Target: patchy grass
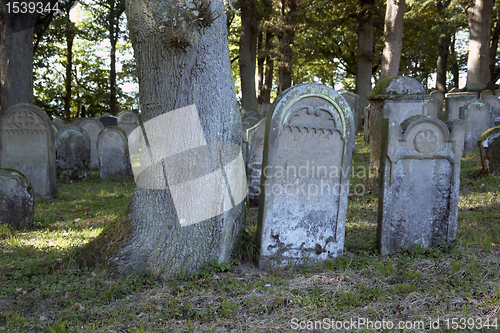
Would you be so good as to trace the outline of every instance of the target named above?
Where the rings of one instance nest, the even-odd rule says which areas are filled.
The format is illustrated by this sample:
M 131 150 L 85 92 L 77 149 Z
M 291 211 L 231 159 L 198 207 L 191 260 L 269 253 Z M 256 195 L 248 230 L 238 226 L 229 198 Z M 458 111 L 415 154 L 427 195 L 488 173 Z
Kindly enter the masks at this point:
M 0 225 L 0 332 L 290 332 L 302 327 L 305 332 L 336 321 L 362 320 L 407 325 L 405 330 L 383 330 L 389 332 L 443 332 L 500 331 L 492 325 L 498 323 L 500 304 L 500 179 L 496 177 L 481 177 L 480 161 L 477 155 L 467 155 L 462 160 L 460 206 L 456 243 L 382 257 L 376 251 L 377 198 L 375 194 L 350 195 L 346 228 L 345 256 L 335 260 L 311 267 L 283 269 L 266 272 L 256 270 L 248 261 L 255 257 L 256 208 L 247 211 L 247 228 L 240 238 L 235 256 L 244 260 L 220 264 L 209 262 L 199 273 L 168 280 L 158 280 L 148 274 L 114 275 L 103 265 L 92 270 L 79 267 L 61 259 L 66 256 L 71 257 L 76 248 L 94 238 L 127 207 L 134 187 L 133 179 L 101 181 L 94 171 L 92 181 L 59 183 L 59 199 L 36 203 L 35 228 L 19 232 Z M 358 135 L 353 160 L 354 173 L 350 184 L 363 185 L 363 178 L 359 167 L 369 167 L 369 150 Z M 357 326 L 359 332 L 372 332 L 364 326 Z M 478 329 L 479 323 L 489 325 L 489 329 Z

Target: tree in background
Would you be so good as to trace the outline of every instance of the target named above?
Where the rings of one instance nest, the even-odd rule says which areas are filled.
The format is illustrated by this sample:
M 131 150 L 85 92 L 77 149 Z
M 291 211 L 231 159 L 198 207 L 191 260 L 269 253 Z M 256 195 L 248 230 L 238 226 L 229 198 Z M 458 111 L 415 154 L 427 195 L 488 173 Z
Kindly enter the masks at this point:
M 382 55 L 381 73 L 380 76 L 381 79 L 392 76 L 397 76 L 399 72 L 399 66 L 402 52 L 403 22 L 405 7 L 405 0 L 387 0 L 386 14 L 385 19 L 384 37 L 383 37 L 385 46 Z

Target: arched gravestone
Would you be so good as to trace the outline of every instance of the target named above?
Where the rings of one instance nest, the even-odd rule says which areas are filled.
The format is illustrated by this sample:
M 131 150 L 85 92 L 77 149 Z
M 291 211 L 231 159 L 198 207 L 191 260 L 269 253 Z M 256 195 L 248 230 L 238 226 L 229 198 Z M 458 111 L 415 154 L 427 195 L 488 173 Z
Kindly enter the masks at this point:
M 341 94 L 349 105 L 353 113 L 354 117 L 355 127 L 357 132 L 362 132 L 363 130 L 363 112 L 365 111 L 360 109 L 360 96 L 351 92 L 343 92 Z
M 94 119 L 86 119 L 81 122 L 79 126 L 86 131 L 90 138 L 90 142 L 91 146 L 90 151 L 91 156 L 90 159 L 90 165 L 91 169 L 98 169 L 99 167 L 98 155 L 97 142 L 98 137 L 101 131 L 105 128 L 103 124 L 99 121 Z
M 465 123 L 465 134 L 464 153 L 478 152 L 477 142 L 480 136 L 488 129 L 494 127 L 494 112 L 490 105 L 483 100 L 475 100 L 470 102 L 460 109 L 461 114 L 460 117 Z
M 110 126 L 105 129 L 99 134 L 98 141 L 98 153 L 100 176 L 102 179 L 117 178 L 122 178 L 131 174 L 131 168 L 129 156 L 127 136 L 121 128 L 114 126 Z
M 57 127 L 57 131 L 68 123 L 63 120 L 63 119 L 57 116 L 52 120 L 52 124 L 53 124 Z
M 266 127 L 258 225 L 259 268 L 264 269 L 296 263 L 300 264 L 330 259 L 342 254 L 344 245 L 345 227 L 349 187 L 350 170 L 355 134 L 353 115 L 348 104 L 342 96 L 331 88 L 317 84 L 301 84 L 288 89 L 277 98 L 266 120 Z
M 45 199 L 57 197 L 57 183 L 55 153 L 55 145 L 54 132 L 50 120 L 44 111 L 35 105 L 29 104 L 17 104 L 8 109 L 0 119 L 0 133 L 1 137 L 0 144 L 1 168 L 12 168 L 18 170 L 26 176 L 32 185 L 36 195 Z
M 90 138 L 86 131 L 79 126 L 70 124 L 61 128 L 57 134 L 55 143 L 56 147 L 56 160 L 58 180 L 69 180 L 90 179 L 90 153 L 91 143 Z
M 450 90 L 450 92 L 445 95 L 445 103 L 446 121 L 460 119 L 460 108 L 469 102 L 478 99 L 478 93 L 472 92 L 462 92 Z
M 484 132 L 479 139 L 478 143 L 482 164 L 483 170 L 487 176 L 492 175 L 500 175 L 500 127 L 494 127 Z
M 500 125 L 500 100 L 497 96 L 493 95 L 489 96 L 487 96 L 484 100 L 492 107 L 494 111 L 495 125 Z
M 377 233 L 379 254 L 384 255 L 403 249 L 411 249 L 418 245 L 430 247 L 442 242 L 452 242 L 456 237 L 460 179 L 460 163 L 462 155 L 465 130 L 465 122 L 458 120 L 446 124 L 436 118 L 428 116 L 414 116 L 400 123 L 386 118 L 382 119 L 382 137 L 381 174 L 378 207 L 378 228 Z
M 132 111 L 121 111 L 117 116 L 117 121 L 118 127 L 122 128 L 125 132 L 127 136 L 128 137 L 133 130 L 139 125 L 139 115 Z
M 34 200 L 35 194 L 32 186 L 25 176 L 15 169 L 0 169 L 0 225 L 6 224 L 13 228 L 20 229 L 28 228 L 32 226 L 34 221 Z

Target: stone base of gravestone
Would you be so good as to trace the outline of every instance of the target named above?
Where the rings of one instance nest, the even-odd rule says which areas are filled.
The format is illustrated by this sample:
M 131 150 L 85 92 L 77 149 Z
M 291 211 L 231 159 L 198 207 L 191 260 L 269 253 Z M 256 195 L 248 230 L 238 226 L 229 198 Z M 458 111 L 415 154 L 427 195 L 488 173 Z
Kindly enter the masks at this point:
M 33 224 L 34 220 L 34 204 L 35 194 L 32 186 L 25 176 L 17 170 L 6 168 L 2 168 L 0 171 L 0 225 L 8 225 L 13 228 L 20 229 L 30 228 Z
M 484 173 L 488 176 L 491 175 L 500 175 L 500 127 L 495 127 L 488 130 L 482 134 L 478 141 L 478 145 L 479 149 Z

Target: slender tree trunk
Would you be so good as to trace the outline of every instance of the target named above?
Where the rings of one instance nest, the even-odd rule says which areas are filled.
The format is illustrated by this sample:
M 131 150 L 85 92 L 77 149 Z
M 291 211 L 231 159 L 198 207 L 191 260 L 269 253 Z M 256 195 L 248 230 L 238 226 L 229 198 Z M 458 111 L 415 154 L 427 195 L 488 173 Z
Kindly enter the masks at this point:
M 436 89 L 446 94 L 447 89 L 446 84 L 447 77 L 446 76 L 448 64 L 448 60 L 449 50 L 451 42 L 451 36 L 447 35 L 440 37 L 439 42 L 437 64 L 437 72 L 436 85 Z
M 296 21 L 294 16 L 297 10 L 297 0 L 281 0 L 281 11 L 284 27 L 280 37 L 280 51 L 279 74 L 278 94 L 281 93 L 292 85 L 292 75 L 293 53 L 292 45 L 294 41 Z
M 270 103 L 270 95 L 273 83 L 274 69 L 273 47 L 272 43 L 273 35 L 271 32 L 266 32 L 266 49 L 265 72 L 265 82 L 263 88 L 263 103 Z
M 258 111 L 258 104 L 256 92 L 255 79 L 256 54 L 257 46 L 257 40 L 258 32 L 256 23 L 257 21 L 257 14 L 255 6 L 255 0 L 241 0 L 241 30 L 240 39 L 239 58 L 242 98 L 242 114 L 251 111 Z
M 264 43 L 263 38 L 263 32 L 259 32 L 258 36 L 257 47 L 257 52 L 258 56 L 257 60 L 258 74 L 258 97 L 257 95 L 258 103 L 259 105 L 263 103 L 263 97 L 262 92 L 263 94 L 264 78 L 264 66 L 266 57 L 265 54 L 265 49 L 263 43 Z
M 114 0 L 111 3 L 111 8 L 109 14 L 109 27 L 110 51 L 110 114 L 115 115 L 118 113 L 116 83 L 116 53 L 117 33 L 115 33 L 115 22 L 119 21 L 118 17 L 115 19 L 115 11 Z
M 467 76 L 466 87 L 467 91 L 482 91 L 487 87 L 491 80 L 490 71 L 490 59 L 489 61 L 490 51 L 491 16 L 493 8 L 493 0 L 476 0 L 461 4 L 466 14 L 469 27 L 469 45 L 467 69 Z
M 491 86 L 493 87 L 496 83 L 499 77 L 500 70 L 496 70 L 496 60 L 498 44 L 499 39 L 500 35 L 500 5 L 498 8 L 496 15 L 496 22 L 495 27 L 493 31 L 493 35 L 491 36 L 490 57 L 490 74 Z
M 450 48 L 450 54 L 452 57 L 453 61 L 451 65 L 452 81 L 452 86 L 458 88 L 459 88 L 459 83 L 460 77 L 459 79 L 460 74 L 459 72 L 458 57 L 455 46 L 456 46 L 456 35 L 455 33 L 452 37 Z
M 66 62 L 65 90 L 64 105 L 64 114 L 66 121 L 70 121 L 71 117 L 71 112 L 72 86 L 72 51 L 74 36 L 73 25 L 68 16 L 68 24 L 69 26 L 66 31 L 66 41 L 67 45 Z
M 381 79 L 392 76 L 397 76 L 399 72 L 399 66 L 401 57 L 402 49 L 403 21 L 405 9 L 405 0 L 387 0 L 384 35 L 383 39 L 384 41 L 384 47 L 382 56 L 381 75 Z
M 181 4 L 175 0 L 126 0 L 127 20 L 137 66 L 142 119 L 145 123 L 160 115 L 175 115 L 174 110 L 195 104 L 207 144 L 228 143 L 241 145 L 241 119 L 238 109 L 229 57 L 226 20 L 223 3 L 214 1 L 203 1 L 198 5 L 199 19 L 190 24 L 165 27 L 166 22 L 173 22 L 173 18 L 188 20 L 194 16 Z M 221 262 L 230 260 L 232 246 L 244 220 L 244 204 L 235 202 L 234 207 L 216 216 L 190 225 L 182 226 L 181 215 L 175 204 L 171 178 L 161 177 L 167 189 L 152 189 L 137 185 L 131 200 L 128 213 L 115 221 L 82 251 L 83 258 L 109 262 L 118 272 L 137 271 L 150 271 L 156 276 L 169 277 L 191 272 L 199 268 L 203 263 L 214 259 Z M 174 128 L 185 126 L 181 134 L 189 137 L 197 128 L 187 128 L 181 116 L 175 124 L 170 124 Z M 200 195 L 210 190 L 201 179 L 196 185 Z M 191 210 L 199 210 L 206 202 L 193 198 Z M 143 124 L 143 132 L 147 133 L 149 142 L 162 132 L 147 132 Z M 222 162 L 212 148 L 213 160 L 212 168 Z M 197 164 L 189 161 L 184 170 L 197 170 Z M 185 145 L 189 142 L 179 142 Z

